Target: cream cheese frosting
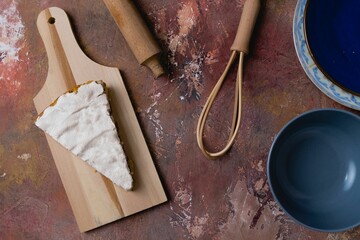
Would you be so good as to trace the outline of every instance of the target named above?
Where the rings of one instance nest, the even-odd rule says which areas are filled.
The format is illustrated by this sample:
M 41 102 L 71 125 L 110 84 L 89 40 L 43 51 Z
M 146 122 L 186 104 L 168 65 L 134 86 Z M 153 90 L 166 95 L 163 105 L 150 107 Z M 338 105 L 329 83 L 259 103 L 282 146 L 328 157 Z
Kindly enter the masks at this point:
M 66 93 L 58 98 L 56 102 L 44 110 L 35 123 L 36 125 L 74 154 L 89 164 L 99 172 L 111 180 L 112 182 L 126 190 L 131 190 L 133 185 L 133 181 L 121 143 L 113 120 L 110 113 L 110 105 L 106 95 L 104 83 L 100 81 L 93 81 L 78 86 L 76 91 Z

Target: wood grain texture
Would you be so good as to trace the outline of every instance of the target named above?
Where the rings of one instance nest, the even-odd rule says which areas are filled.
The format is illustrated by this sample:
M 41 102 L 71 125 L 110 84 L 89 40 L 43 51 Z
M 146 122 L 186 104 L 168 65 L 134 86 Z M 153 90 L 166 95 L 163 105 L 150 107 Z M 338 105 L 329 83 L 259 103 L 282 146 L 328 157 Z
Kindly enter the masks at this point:
M 124 145 L 124 149 L 133 168 L 135 185 L 133 191 L 127 192 L 116 186 L 109 180 L 96 171 L 89 165 L 71 153 L 50 137 L 46 136 L 58 170 L 77 221 L 80 231 L 87 231 L 159 204 L 167 200 L 147 146 L 138 123 L 130 100 L 118 69 L 99 65 L 88 58 L 79 47 L 72 32 L 68 18 L 65 12 L 59 8 L 49 8 L 40 13 L 37 22 L 38 28 L 45 45 L 49 61 L 48 76 L 43 87 L 33 100 L 38 113 L 42 112 L 56 98 L 76 85 L 83 83 L 89 80 L 103 80 L 109 89 L 110 102 L 112 109 L 112 114 L 118 127 L 120 137 Z

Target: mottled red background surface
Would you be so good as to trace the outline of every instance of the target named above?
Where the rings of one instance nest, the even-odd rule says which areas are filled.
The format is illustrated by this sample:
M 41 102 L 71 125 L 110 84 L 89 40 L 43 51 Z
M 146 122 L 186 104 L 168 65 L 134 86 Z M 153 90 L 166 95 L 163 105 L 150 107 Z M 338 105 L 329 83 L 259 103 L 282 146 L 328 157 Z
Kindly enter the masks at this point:
M 163 50 L 163 61 L 167 63 L 168 76 L 155 80 L 148 69 L 138 65 L 102 1 L 98 0 L 65 1 L 57 0 L 34 0 L 30 1 L 2 0 L 0 4 L 0 87 L 0 239 L 302 239 L 330 240 L 360 239 L 360 231 L 356 229 L 344 233 L 332 234 L 311 231 L 295 223 L 284 214 L 273 200 L 266 179 L 266 161 L 269 148 L 275 135 L 286 122 L 300 113 L 311 109 L 329 107 L 344 108 L 322 94 L 311 82 L 302 70 L 295 53 L 292 37 L 292 20 L 296 1 L 272 0 L 263 1 L 260 17 L 254 35 L 251 55 L 247 58 L 243 88 L 243 104 L 242 125 L 234 146 L 228 154 L 219 161 L 210 161 L 204 158 L 196 146 L 195 127 L 204 102 L 224 68 L 229 56 L 229 48 L 234 38 L 244 1 L 212 0 L 140 0 L 136 2 L 159 41 Z M 115 66 L 120 69 L 169 200 L 165 204 L 86 233 L 80 234 L 43 133 L 33 125 L 36 113 L 32 100 L 43 84 L 47 73 L 47 56 L 36 26 L 36 17 L 41 10 L 51 6 L 62 7 L 69 15 L 79 44 L 89 57 L 103 65 Z M 218 97 L 205 130 L 207 142 L 213 149 L 220 149 L 229 132 L 235 82 L 233 71 Z

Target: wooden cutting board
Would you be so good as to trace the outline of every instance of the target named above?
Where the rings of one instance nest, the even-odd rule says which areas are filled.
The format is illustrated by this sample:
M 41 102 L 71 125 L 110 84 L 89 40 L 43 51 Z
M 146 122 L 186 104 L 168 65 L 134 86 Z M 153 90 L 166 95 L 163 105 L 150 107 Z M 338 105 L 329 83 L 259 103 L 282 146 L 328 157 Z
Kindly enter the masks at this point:
M 99 65 L 88 58 L 79 47 L 74 36 L 66 13 L 61 8 L 49 8 L 41 12 L 38 17 L 37 25 L 48 55 L 49 66 L 47 79 L 43 87 L 34 99 L 37 112 L 41 112 L 58 97 L 78 84 L 91 80 L 102 80 L 107 84 L 113 116 L 118 127 L 120 137 L 123 143 L 124 149 L 134 171 L 134 191 L 127 192 L 116 186 L 109 180 L 97 172 L 89 165 L 71 153 L 46 134 L 47 140 L 78 225 L 81 232 L 87 231 L 162 203 L 167 199 L 157 173 L 125 87 L 118 69 Z

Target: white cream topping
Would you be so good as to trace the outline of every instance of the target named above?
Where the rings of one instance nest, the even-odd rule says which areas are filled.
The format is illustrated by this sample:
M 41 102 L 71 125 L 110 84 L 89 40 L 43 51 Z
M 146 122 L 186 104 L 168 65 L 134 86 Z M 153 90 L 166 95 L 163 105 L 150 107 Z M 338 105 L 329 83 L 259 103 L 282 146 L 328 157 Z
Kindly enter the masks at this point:
M 37 120 L 35 124 L 53 138 L 69 150 L 96 169 L 99 172 L 108 178 L 117 185 L 129 191 L 132 188 L 133 182 L 122 146 L 121 146 L 119 137 L 117 133 L 116 127 L 110 114 L 110 107 L 103 85 L 94 81 L 87 84 L 81 85 L 76 92 L 67 93 L 59 97 L 55 105 L 45 109 L 42 115 Z

